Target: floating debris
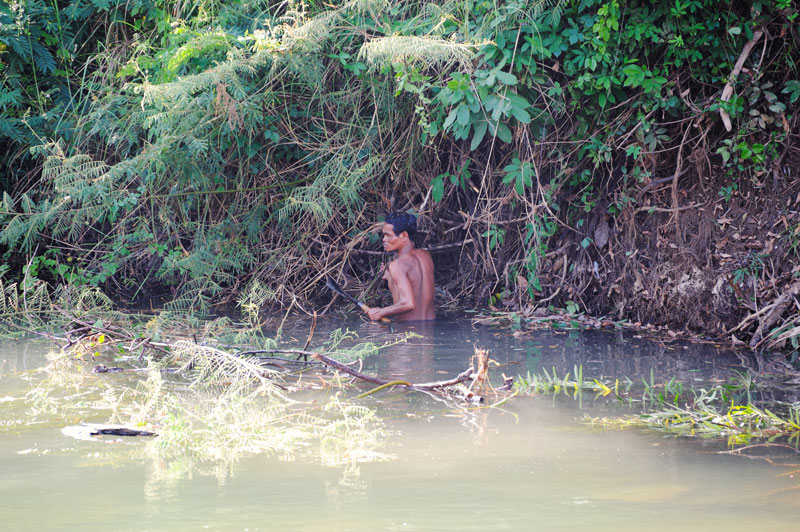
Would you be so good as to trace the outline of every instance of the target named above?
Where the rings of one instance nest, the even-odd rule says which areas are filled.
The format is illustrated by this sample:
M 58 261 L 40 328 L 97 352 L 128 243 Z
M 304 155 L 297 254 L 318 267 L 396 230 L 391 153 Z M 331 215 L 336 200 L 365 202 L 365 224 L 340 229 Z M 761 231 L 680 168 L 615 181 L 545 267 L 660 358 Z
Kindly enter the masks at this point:
M 96 436 L 110 435 L 115 436 L 158 436 L 155 432 L 140 429 L 136 429 L 128 426 L 122 425 L 88 424 L 83 424 L 79 425 L 67 426 L 62 429 L 62 434 L 76 439 L 97 441 Z

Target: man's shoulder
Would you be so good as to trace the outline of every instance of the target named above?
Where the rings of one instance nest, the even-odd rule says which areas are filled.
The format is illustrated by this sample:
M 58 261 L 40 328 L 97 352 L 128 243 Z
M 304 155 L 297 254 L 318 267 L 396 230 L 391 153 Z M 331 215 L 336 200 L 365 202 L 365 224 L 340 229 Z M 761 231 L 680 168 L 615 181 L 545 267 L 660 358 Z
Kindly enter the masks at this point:
M 414 249 L 414 257 L 417 261 L 424 262 L 432 262 L 431 254 L 427 250 L 419 249 Z
M 409 253 L 403 255 L 395 258 L 389 265 L 390 268 L 400 268 L 404 270 L 408 270 L 410 268 L 414 268 L 418 267 L 420 258 L 424 255 L 419 255 L 419 250 L 415 249 Z
M 409 253 L 394 259 L 389 265 L 390 268 L 407 272 L 413 270 L 426 270 L 432 263 L 430 253 L 424 250 L 415 249 Z
M 406 254 L 395 258 L 390 262 L 388 266 L 395 269 L 400 268 L 405 269 L 417 261 L 415 259 L 411 254 Z

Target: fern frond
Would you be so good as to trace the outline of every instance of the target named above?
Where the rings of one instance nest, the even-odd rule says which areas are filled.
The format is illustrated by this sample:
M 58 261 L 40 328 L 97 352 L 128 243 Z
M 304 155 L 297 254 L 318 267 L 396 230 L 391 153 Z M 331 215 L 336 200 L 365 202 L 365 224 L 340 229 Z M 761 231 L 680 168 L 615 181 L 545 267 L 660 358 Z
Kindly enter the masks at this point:
M 97 287 L 89 286 L 65 285 L 59 285 L 53 292 L 53 298 L 58 306 L 70 313 L 77 315 L 89 312 L 96 313 L 109 313 L 113 311 L 114 305 L 110 298 Z
M 15 107 L 19 105 L 22 101 L 22 94 L 20 88 L 14 88 L 12 89 L 7 89 L 0 91 L 0 108 L 5 110 L 9 107 Z
M 422 63 L 429 67 L 436 65 L 458 64 L 463 68 L 467 68 L 476 56 L 472 46 L 467 44 L 426 37 L 410 36 L 391 36 L 371 40 L 363 45 L 359 52 L 359 57 L 376 64 L 390 64 L 395 62 L 410 61 Z
M 191 374 L 193 386 L 219 386 L 223 383 L 230 383 L 229 386 L 235 386 L 242 390 L 249 388 L 256 384 L 263 390 L 273 395 L 281 397 L 288 401 L 270 379 L 278 376 L 277 372 L 266 368 L 255 362 L 209 346 L 204 346 L 186 341 L 179 341 L 174 344 L 173 353 L 174 359 L 183 363 L 179 373 Z
M 17 119 L 6 116 L 0 115 L 0 137 L 5 137 L 16 142 L 25 142 L 25 135 L 20 127 L 21 122 Z
M 351 11 L 360 14 L 368 14 L 377 15 L 382 13 L 392 5 L 388 0 L 351 0 L 344 3 L 340 8 L 344 11 Z
M 294 189 L 281 208 L 278 212 L 278 218 L 282 223 L 286 223 L 293 219 L 296 214 L 304 215 L 309 214 L 315 218 L 318 223 L 323 224 L 327 222 L 331 217 L 333 212 L 333 207 L 328 197 L 326 196 L 324 188 L 315 183 L 307 186 L 300 186 Z
M 35 67 L 45 74 L 48 74 L 54 71 L 56 67 L 55 59 L 48 49 L 46 47 L 37 41 L 32 41 L 31 46 L 34 63 Z
M 44 327 L 47 319 L 52 313 L 53 303 L 48 285 L 44 281 L 27 279 L 22 285 L 15 283 L 5 283 L 0 276 L 0 333 L 14 333 L 19 325 L 29 329 L 38 329 Z
M 108 171 L 108 165 L 101 161 L 95 161 L 86 155 L 77 155 L 70 158 L 64 158 L 56 156 L 48 157 L 43 167 L 42 176 L 45 181 L 51 181 L 56 192 L 78 196 L 85 193 L 86 188 Z
M 256 278 L 248 286 L 246 290 L 242 293 L 237 302 L 239 307 L 250 324 L 253 325 L 260 323 L 260 315 L 267 302 L 275 301 L 275 292 Z
M 285 25 L 283 29 L 284 30 L 283 41 L 284 45 L 295 52 L 304 52 L 308 53 L 318 51 L 327 39 L 328 40 L 332 33 L 332 29 L 341 19 L 341 15 L 335 10 L 331 10 L 317 16 L 303 23 L 296 26 Z
M 4 41 L 13 52 L 22 59 L 26 59 L 32 56 L 32 53 L 30 45 L 27 40 L 23 36 L 10 34 L 12 35 L 4 35 Z

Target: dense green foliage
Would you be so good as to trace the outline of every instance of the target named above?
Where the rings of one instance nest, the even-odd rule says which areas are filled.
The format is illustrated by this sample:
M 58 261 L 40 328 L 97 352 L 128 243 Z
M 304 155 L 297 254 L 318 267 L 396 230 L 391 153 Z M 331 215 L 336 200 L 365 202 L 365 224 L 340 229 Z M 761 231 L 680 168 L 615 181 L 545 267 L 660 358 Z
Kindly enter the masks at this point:
M 199 308 L 244 293 L 288 303 L 317 295 L 319 274 L 345 259 L 347 275 L 369 279 L 377 264 L 353 258 L 341 239 L 344 234 L 358 247 L 367 242 L 370 223 L 388 209 L 421 209 L 428 245 L 471 240 L 474 251 L 447 288 L 452 296 L 472 294 L 480 301 L 494 293 L 528 301 L 553 291 L 540 283 L 543 262 L 558 236 L 579 242 L 583 275 L 591 281 L 593 260 L 606 244 L 608 224 L 622 226 L 625 210 L 642 208 L 644 190 L 692 165 L 698 180 L 711 173 L 724 176 L 708 194 L 726 201 L 781 171 L 800 96 L 798 11 L 790 0 L 747 2 L 712 0 L 570 0 L 426 2 L 422 1 L 353 0 L 332 8 L 324 3 L 251 1 L 181 3 L 170 0 L 5 0 L 0 6 L 0 188 L 4 189 L 0 236 L 5 262 L 21 275 L 62 283 L 97 285 L 128 298 L 166 286 L 175 308 Z M 746 42 L 757 41 L 736 80 L 730 76 Z M 732 118 L 731 132 L 722 126 L 720 109 Z M 729 100 L 720 97 L 729 80 L 735 90 Z

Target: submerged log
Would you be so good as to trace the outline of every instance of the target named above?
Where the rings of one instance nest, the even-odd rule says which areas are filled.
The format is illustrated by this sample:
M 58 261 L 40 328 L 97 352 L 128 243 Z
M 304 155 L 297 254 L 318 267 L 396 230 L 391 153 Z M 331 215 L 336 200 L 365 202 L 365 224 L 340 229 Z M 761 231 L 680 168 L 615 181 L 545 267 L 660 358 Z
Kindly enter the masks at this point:
M 454 378 L 449 380 L 424 383 L 407 383 L 404 381 L 397 381 L 397 386 L 404 386 L 409 389 L 424 391 L 429 391 L 447 387 L 462 383 L 472 379 L 474 371 L 475 370 L 471 367 L 466 370 Z M 316 352 L 313 357 L 341 372 L 346 373 L 361 380 L 380 385 L 384 385 L 393 381 L 367 375 L 357 371 L 326 356 Z

